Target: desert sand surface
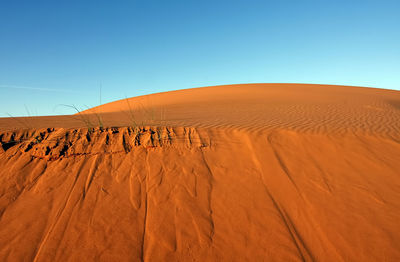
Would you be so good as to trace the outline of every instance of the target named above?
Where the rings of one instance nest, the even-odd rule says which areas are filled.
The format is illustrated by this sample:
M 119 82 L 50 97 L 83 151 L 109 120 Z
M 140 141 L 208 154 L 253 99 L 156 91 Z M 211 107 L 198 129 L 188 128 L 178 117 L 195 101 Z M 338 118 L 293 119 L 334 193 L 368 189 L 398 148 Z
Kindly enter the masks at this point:
M 301 84 L 243 84 L 199 88 L 161 93 L 126 99 L 99 106 L 75 115 L 15 118 L 0 118 L 0 261 L 400 261 L 400 91 L 359 87 Z

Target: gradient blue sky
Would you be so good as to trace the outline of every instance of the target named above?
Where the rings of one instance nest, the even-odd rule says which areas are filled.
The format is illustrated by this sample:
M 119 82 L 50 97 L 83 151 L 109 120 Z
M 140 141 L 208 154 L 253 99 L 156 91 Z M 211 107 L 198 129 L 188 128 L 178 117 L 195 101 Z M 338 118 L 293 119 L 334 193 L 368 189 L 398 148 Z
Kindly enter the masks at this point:
M 0 116 L 15 115 L 46 115 L 74 113 L 71 109 L 56 105 L 63 104 L 75 105 L 82 108 L 99 105 L 99 88 L 102 84 L 102 103 L 123 98 L 157 92 L 204 86 L 239 83 L 284 82 L 356 85 L 400 90 L 400 1 L 370 0 L 356 1 L 352 0 L 338 1 L 279 0 L 273 1 L 231 0 L 133 1 L 12 1 L 0 0 Z

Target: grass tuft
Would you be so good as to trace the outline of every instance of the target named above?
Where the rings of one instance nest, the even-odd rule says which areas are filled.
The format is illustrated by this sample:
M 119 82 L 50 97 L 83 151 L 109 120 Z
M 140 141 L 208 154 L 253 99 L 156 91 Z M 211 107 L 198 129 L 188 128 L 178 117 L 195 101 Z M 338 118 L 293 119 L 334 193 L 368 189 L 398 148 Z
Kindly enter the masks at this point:
M 89 115 L 85 114 L 82 114 L 81 110 L 78 109 L 75 105 L 71 105 L 61 104 L 63 106 L 71 108 L 75 110 L 79 116 L 81 121 L 85 124 L 89 131 L 90 133 L 94 127 L 94 126 L 90 120 L 90 119 Z

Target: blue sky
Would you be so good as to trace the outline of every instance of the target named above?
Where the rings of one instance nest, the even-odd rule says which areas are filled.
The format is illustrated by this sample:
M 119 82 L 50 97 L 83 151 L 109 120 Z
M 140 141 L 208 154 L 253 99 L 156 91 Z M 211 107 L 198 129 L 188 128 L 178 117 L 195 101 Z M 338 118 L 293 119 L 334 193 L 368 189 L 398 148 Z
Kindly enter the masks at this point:
M 75 113 L 70 109 L 59 104 L 75 105 L 81 108 L 99 105 L 99 90 L 102 85 L 102 103 L 110 102 L 118 99 L 157 92 L 220 84 L 274 82 L 357 85 L 400 90 L 400 1 L 370 0 L 337 1 L 285 0 L 268 1 L 238 0 L 126 1 L 0 1 L 0 116 L 47 115 Z

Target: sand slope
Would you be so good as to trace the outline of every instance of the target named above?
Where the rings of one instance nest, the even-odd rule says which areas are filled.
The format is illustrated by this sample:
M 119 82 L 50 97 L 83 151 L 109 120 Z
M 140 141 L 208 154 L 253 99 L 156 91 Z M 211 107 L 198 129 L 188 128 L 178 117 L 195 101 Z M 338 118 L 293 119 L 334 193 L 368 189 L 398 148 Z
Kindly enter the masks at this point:
M 280 84 L 254 84 L 211 87 L 162 93 L 113 102 L 74 116 L 0 119 L 0 257 L 5 261 L 338 261 L 400 261 L 400 92 L 357 87 Z M 90 120 L 93 125 L 97 124 L 99 115 L 104 128 L 88 129 L 84 120 Z M 138 128 L 132 126 L 132 112 L 136 122 L 145 125 Z

